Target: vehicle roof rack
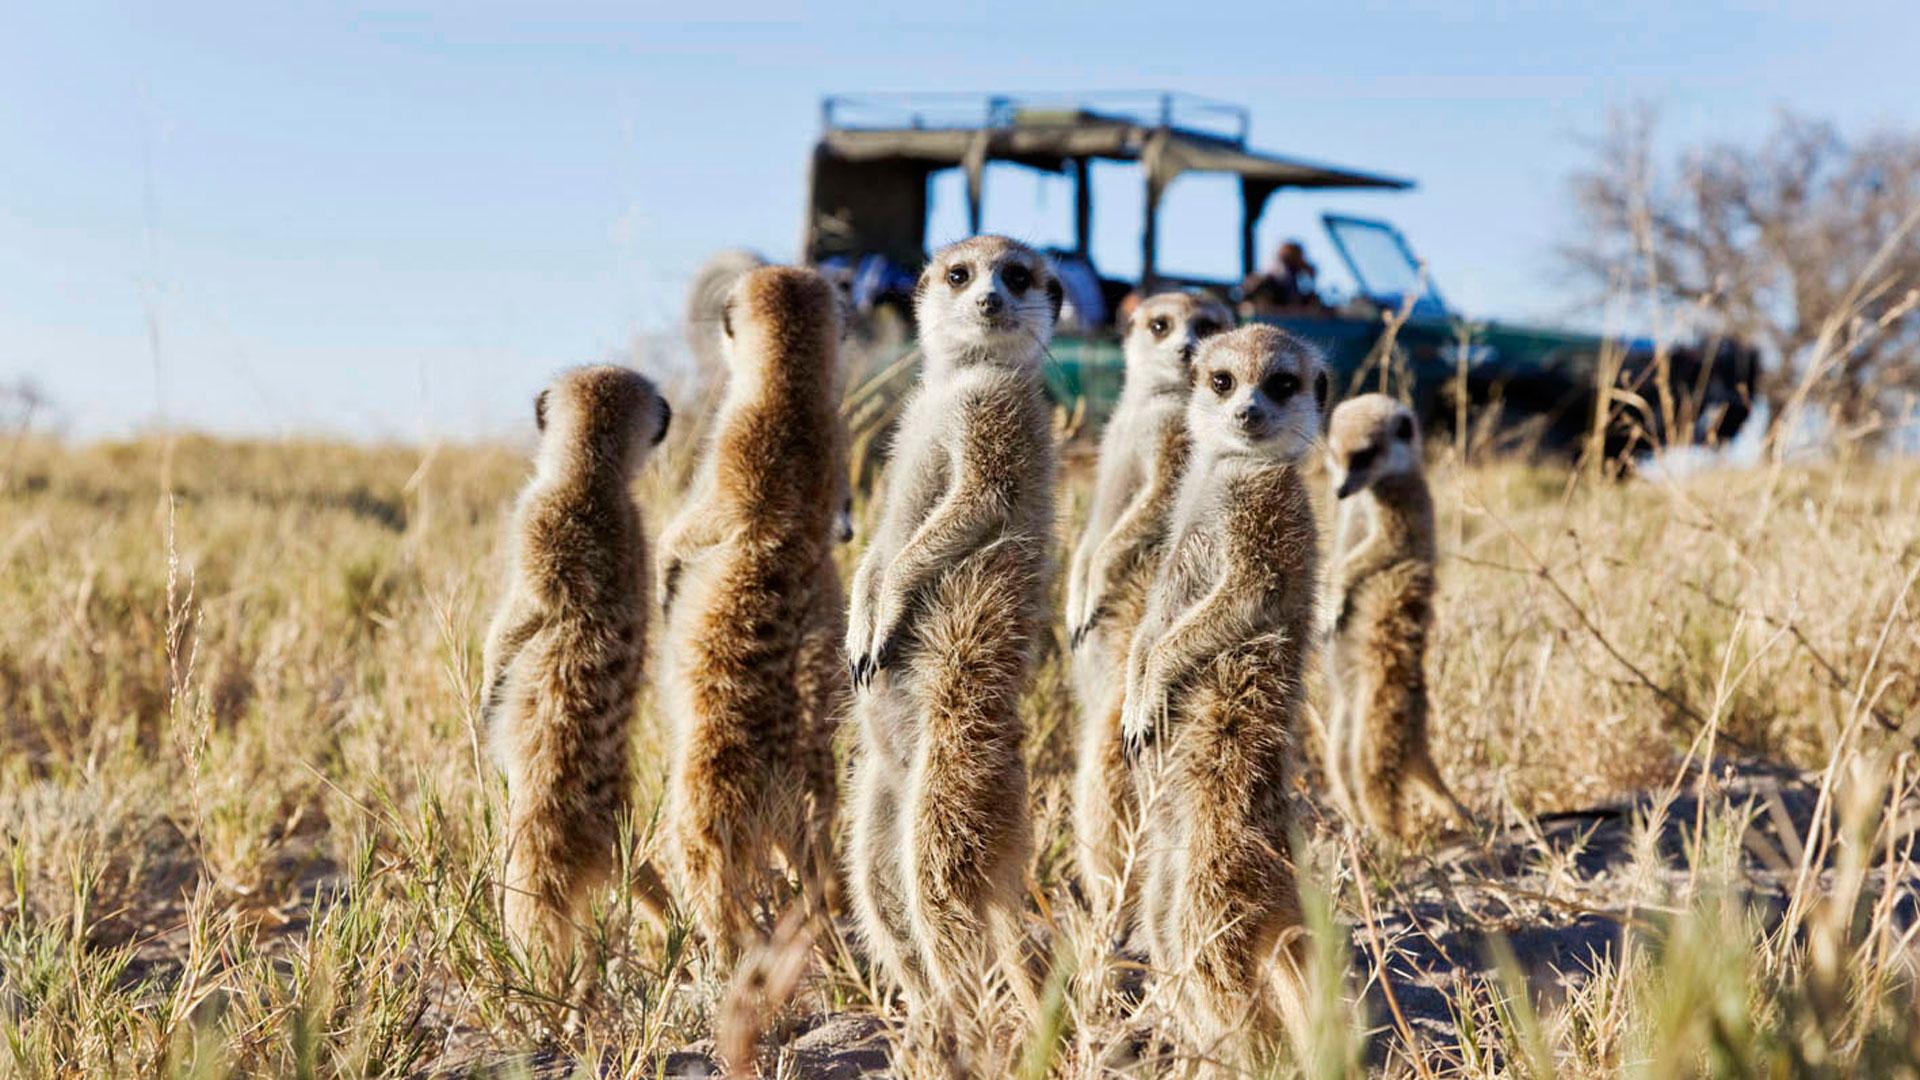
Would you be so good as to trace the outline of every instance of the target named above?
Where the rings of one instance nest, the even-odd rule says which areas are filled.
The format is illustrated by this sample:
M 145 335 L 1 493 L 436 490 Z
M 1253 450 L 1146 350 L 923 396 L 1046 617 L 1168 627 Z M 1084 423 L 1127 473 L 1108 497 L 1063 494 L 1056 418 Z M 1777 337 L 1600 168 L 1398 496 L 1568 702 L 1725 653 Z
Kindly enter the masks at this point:
M 1244 147 L 1250 130 L 1250 115 L 1246 107 L 1191 94 L 1169 91 L 1104 91 L 1085 93 L 884 93 L 829 95 L 821 103 L 822 123 L 825 130 L 985 130 L 1021 127 L 1065 127 L 1122 124 L 1145 128 L 1167 128 Z

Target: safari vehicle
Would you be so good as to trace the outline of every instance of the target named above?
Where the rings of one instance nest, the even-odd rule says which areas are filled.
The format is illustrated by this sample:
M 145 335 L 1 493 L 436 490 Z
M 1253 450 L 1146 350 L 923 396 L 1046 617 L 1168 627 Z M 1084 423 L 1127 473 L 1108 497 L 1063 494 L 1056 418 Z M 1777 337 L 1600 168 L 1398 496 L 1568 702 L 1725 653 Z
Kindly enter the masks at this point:
M 1117 314 L 1128 298 L 1174 288 L 1202 288 L 1241 308 L 1242 316 L 1279 325 L 1321 348 L 1343 388 L 1373 388 L 1381 371 L 1417 404 L 1430 432 L 1449 429 L 1460 414 L 1452 389 L 1462 376 L 1470 410 L 1497 408 L 1499 421 L 1529 421 L 1545 446 L 1573 447 L 1590 430 L 1601 374 L 1613 369 L 1626 401 L 1644 401 L 1613 426 L 1608 449 L 1618 454 L 1661 435 L 1667 419 L 1692 425 L 1699 438 L 1729 439 L 1746 421 L 1757 371 L 1754 351 L 1730 340 L 1657 350 L 1651 342 L 1500 323 L 1469 323 L 1448 307 L 1399 231 L 1384 222 L 1331 214 L 1322 216 L 1328 239 L 1356 283 L 1351 297 L 1276 309 L 1239 294 L 1241 283 L 1167 276 L 1157 266 L 1159 207 L 1169 186 L 1188 174 L 1211 173 L 1238 177 L 1240 197 L 1239 257 L 1243 280 L 1256 268 L 1255 229 L 1270 199 L 1285 189 L 1409 189 L 1412 181 L 1255 151 L 1247 146 L 1249 112 L 1238 106 L 1172 93 L 1061 99 L 1003 96 L 831 96 L 822 101 L 822 133 L 811 162 L 803 240 L 805 261 L 840 273 L 858 310 L 881 322 L 910 320 L 912 286 L 924 262 L 933 178 L 946 170 L 961 170 L 969 232 L 980 231 L 987 164 L 1008 163 L 1067 177 L 1073 182 L 1073 247 L 1054 250 L 1069 299 L 1046 374 L 1051 393 L 1097 422 L 1116 401 L 1123 373 Z M 1146 188 L 1139 281 L 1120 280 L 1103 273 L 1092 258 L 1092 162 L 1137 162 Z

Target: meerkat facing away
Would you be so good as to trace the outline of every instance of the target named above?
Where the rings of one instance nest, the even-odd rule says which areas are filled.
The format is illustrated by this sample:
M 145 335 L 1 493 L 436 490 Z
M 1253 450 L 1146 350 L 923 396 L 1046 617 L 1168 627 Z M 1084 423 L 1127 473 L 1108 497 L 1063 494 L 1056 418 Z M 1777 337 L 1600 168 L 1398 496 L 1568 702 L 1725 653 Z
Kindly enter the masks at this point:
M 650 605 L 647 538 L 628 482 L 667 432 L 672 410 L 653 385 L 635 372 L 612 365 L 569 370 L 536 399 L 536 424 L 542 433 L 535 474 L 514 509 L 509 590 L 489 629 L 484 649 L 482 702 L 493 749 L 508 781 L 504 915 L 509 937 L 531 962 L 568 964 L 588 893 L 611 874 L 618 827 L 628 809 L 631 783 L 628 732 L 644 664 Z
M 760 934 L 759 913 L 775 920 L 794 890 L 773 864 L 776 853 L 824 918 L 833 866 L 829 850 L 836 786 L 831 741 L 847 688 L 841 589 L 832 556 L 838 493 L 845 485 L 846 437 L 838 414 L 840 317 L 832 286 L 811 270 L 769 266 L 740 277 L 723 306 L 721 350 L 729 370 L 725 393 L 692 491 L 660 542 L 664 705 L 674 732 L 667 815 L 683 898 L 722 962 L 730 965 Z
M 852 659 L 861 739 L 855 753 L 847 866 L 858 923 L 871 957 L 902 985 L 912 1006 L 981 987 L 992 961 L 1012 954 L 1031 841 L 1019 699 L 1031 679 L 1034 645 L 1042 629 L 1052 535 L 1055 446 L 1039 368 L 1064 295 L 1049 261 L 1018 242 L 990 236 L 962 241 L 935 254 L 916 288 L 916 318 L 924 356 L 921 377 L 898 426 L 882 517 L 853 578 L 847 654 Z
M 1123 731 L 1139 777 L 1145 871 L 1139 912 L 1154 970 L 1176 982 L 1181 1022 L 1201 1049 L 1269 1038 L 1280 1023 L 1297 1032 L 1305 1021 L 1297 977 L 1304 953 L 1292 859 L 1287 784 L 1317 605 L 1317 536 L 1314 511 L 1297 465 L 1317 439 L 1329 390 L 1328 370 L 1308 347 L 1273 326 L 1248 326 L 1201 344 L 1192 367 L 1193 387 L 1186 413 L 1192 449 L 1175 508 L 1172 539 L 1152 587 L 1128 659 Z
M 1127 873 L 1125 850 L 1134 829 L 1133 788 L 1123 757 L 1119 729 L 1127 651 L 1161 553 L 1187 453 L 1185 418 L 1189 367 L 1199 343 L 1234 324 L 1226 305 L 1203 294 L 1179 292 L 1150 297 L 1141 303 L 1130 319 L 1124 343 L 1125 377 L 1121 397 L 1102 435 L 1094 492 L 1084 532 L 1073 556 L 1067 584 L 1067 622 L 1072 650 L 1073 683 L 1080 710 L 1073 801 L 1075 851 L 1082 889 L 1096 912 L 1116 912 L 1123 932 L 1131 917 L 1120 887 Z
M 1372 393 L 1343 402 L 1331 415 L 1327 454 L 1329 478 L 1341 503 L 1333 557 L 1337 599 L 1328 662 L 1332 707 L 1327 740 L 1327 773 L 1337 799 L 1366 825 L 1400 841 L 1410 836 L 1407 797 L 1414 789 L 1428 796 L 1453 826 L 1464 827 L 1471 818 L 1442 779 L 1430 753 L 1424 656 L 1435 587 L 1435 537 L 1433 503 L 1422 470 L 1418 425 L 1410 409 L 1385 394 Z

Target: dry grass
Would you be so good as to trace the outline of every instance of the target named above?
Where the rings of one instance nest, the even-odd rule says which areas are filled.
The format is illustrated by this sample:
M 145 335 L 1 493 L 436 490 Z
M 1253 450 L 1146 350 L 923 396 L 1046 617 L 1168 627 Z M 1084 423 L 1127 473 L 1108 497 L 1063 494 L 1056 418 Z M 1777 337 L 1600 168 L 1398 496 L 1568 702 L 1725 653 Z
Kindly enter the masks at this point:
M 1440 463 L 1435 478 L 1447 553 L 1433 661 L 1440 766 L 1490 825 L 1484 836 L 1415 855 L 1365 845 L 1303 798 L 1304 868 L 1318 949 L 1305 1073 L 1334 1076 L 1367 1068 L 1408 1075 L 1920 1075 L 1914 853 L 1920 686 L 1920 465 L 1893 463 L 1709 472 L 1671 485 L 1602 482 L 1576 470 Z M 493 850 L 503 794 L 475 731 L 478 654 L 507 506 L 527 464 L 509 449 L 229 443 L 193 439 L 72 447 L 27 441 L 14 450 L 0 507 L 0 991 L 0 1074 L 392 1076 L 525 1052 L 568 1011 L 532 991 L 500 940 Z M 718 1034 L 733 1064 L 759 1039 L 768 1073 L 802 1070 L 789 1038 L 803 1017 L 876 1011 L 856 962 L 838 950 L 802 978 L 788 955 L 767 958 L 765 985 L 731 992 L 711 976 L 682 928 L 661 931 L 610 891 L 595 918 L 606 970 L 565 1051 L 617 1075 L 656 1075 L 672 1051 Z M 1073 709 L 1056 649 L 1029 696 L 1038 844 L 1032 923 L 1057 964 L 1040 1018 L 973 1063 L 982 1074 L 1093 1076 L 1153 1022 L 1154 996 L 1132 1022 L 1109 926 L 1074 901 L 1065 826 Z M 1530 961 L 1530 933 L 1612 927 L 1602 957 L 1560 977 Z M 1681 768 L 1736 757 L 1799 769 L 1771 799 L 1744 800 L 1724 768 Z M 1607 804 L 1651 790 L 1609 829 L 1536 824 L 1531 815 Z M 654 525 L 667 517 L 688 456 L 684 443 L 641 486 Z M 639 729 L 643 807 L 656 804 L 664 755 L 650 703 Z M 1066 518 L 1085 508 L 1085 463 L 1067 469 Z M 1144 1041 L 1155 1072 L 1195 1067 Z M 651 821 L 635 823 L 633 857 L 651 846 Z

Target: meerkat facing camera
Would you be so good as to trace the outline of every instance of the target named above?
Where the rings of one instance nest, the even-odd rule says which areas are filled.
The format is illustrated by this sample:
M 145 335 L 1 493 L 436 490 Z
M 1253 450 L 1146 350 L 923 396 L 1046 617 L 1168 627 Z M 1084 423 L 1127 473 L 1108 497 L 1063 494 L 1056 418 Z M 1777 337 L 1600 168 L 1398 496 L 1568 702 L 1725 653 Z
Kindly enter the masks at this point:
M 1232 1046 L 1248 1035 L 1256 1046 L 1282 1024 L 1296 1032 L 1305 1024 L 1298 979 L 1304 944 L 1292 860 L 1287 782 L 1317 606 L 1317 535 L 1313 508 L 1297 465 L 1317 439 L 1330 387 L 1327 370 L 1310 348 L 1273 326 L 1248 326 L 1201 344 L 1192 367 L 1193 387 L 1186 413 L 1192 451 L 1176 504 L 1172 537 L 1130 649 L 1123 731 L 1139 777 L 1145 870 L 1139 914 L 1155 971 L 1175 982 L 1183 1025 L 1198 1047 Z
M 569 963 L 589 890 L 606 880 L 612 870 L 617 832 L 628 810 L 631 785 L 628 732 L 644 667 L 650 606 L 647 537 L 628 482 L 668 430 L 672 410 L 650 381 L 623 367 L 597 366 L 569 370 L 536 400 L 536 423 L 542 433 L 535 474 L 514 509 L 509 591 L 488 631 L 483 660 L 482 712 L 508 783 L 504 919 L 509 937 L 530 961 L 562 967 Z
M 848 636 L 861 738 L 854 760 L 848 875 L 859 925 L 872 958 L 902 985 L 916 1011 L 931 998 L 978 991 L 992 962 L 1013 953 L 1031 840 L 1019 699 L 1031 679 L 1034 645 L 1042 630 L 1053 526 L 1054 439 L 1039 368 L 1064 296 L 1050 262 L 1024 245 L 999 237 L 978 237 L 945 248 L 931 260 L 916 289 L 916 316 L 924 356 L 921 377 L 899 423 L 881 519 L 854 575 Z
M 792 895 L 791 883 L 773 867 L 776 853 L 824 919 L 834 873 L 830 849 L 836 782 L 831 742 L 847 690 L 842 593 L 833 557 L 835 518 L 846 481 L 846 437 L 838 412 L 840 321 L 837 298 L 827 281 L 811 270 L 769 266 L 739 278 L 723 305 L 721 350 L 730 374 L 694 489 L 660 542 L 665 704 L 674 732 L 667 812 L 683 897 L 723 963 L 729 964 L 760 935 L 759 913 L 773 920 Z
M 1127 651 L 1162 551 L 1187 454 L 1185 415 L 1191 361 L 1199 343 L 1234 324 L 1226 305 L 1203 294 L 1180 292 L 1149 297 L 1133 313 L 1124 341 L 1125 373 L 1122 393 L 1102 435 L 1094 493 L 1083 535 L 1073 556 L 1067 584 L 1067 622 L 1072 650 L 1073 682 L 1080 709 L 1073 801 L 1075 851 L 1082 889 L 1096 912 L 1114 912 L 1124 933 L 1131 916 L 1126 895 L 1136 891 L 1127 868 L 1126 848 L 1136 827 L 1132 783 L 1123 760 L 1120 721 Z
M 1433 503 L 1422 469 L 1418 425 L 1410 409 L 1385 394 L 1371 393 L 1344 402 L 1332 413 L 1326 454 L 1330 481 L 1340 502 L 1334 554 L 1337 599 L 1328 660 L 1332 707 L 1328 728 L 1327 771 L 1336 798 L 1366 825 L 1399 841 L 1410 837 L 1407 796 L 1415 790 L 1427 795 L 1453 826 L 1464 827 L 1471 818 L 1442 779 L 1430 753 L 1424 657 L 1435 588 L 1435 536 Z

